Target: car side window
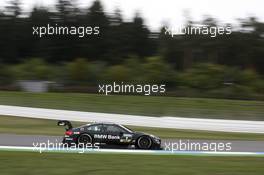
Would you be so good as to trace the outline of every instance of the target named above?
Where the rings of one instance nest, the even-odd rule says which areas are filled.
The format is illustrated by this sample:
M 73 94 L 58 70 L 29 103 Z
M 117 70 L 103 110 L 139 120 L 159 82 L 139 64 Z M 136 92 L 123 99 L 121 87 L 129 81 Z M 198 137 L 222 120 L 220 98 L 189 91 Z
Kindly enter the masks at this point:
M 92 126 L 88 126 L 87 129 L 89 131 L 94 131 L 98 132 L 102 131 L 102 125 L 90 125 Z
M 109 132 L 124 132 L 123 129 L 118 126 L 114 125 L 107 125 L 106 127 L 106 131 Z

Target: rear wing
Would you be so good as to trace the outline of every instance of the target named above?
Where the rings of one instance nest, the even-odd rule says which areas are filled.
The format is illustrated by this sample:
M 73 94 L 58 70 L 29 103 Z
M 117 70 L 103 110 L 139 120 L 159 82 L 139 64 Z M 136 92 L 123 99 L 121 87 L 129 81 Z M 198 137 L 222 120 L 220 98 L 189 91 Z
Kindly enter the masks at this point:
M 66 131 L 71 130 L 73 127 L 70 121 L 64 120 L 59 120 L 57 124 L 59 126 L 65 126 Z

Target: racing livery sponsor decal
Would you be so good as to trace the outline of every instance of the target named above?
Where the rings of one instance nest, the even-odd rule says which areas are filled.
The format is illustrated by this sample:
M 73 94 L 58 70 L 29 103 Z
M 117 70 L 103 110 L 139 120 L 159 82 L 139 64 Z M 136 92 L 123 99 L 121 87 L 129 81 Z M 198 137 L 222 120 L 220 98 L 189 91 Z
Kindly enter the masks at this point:
M 104 134 L 94 134 L 94 138 L 103 139 L 115 140 L 117 140 L 115 139 L 120 140 L 120 136 L 112 135 L 108 134 L 110 135 Z

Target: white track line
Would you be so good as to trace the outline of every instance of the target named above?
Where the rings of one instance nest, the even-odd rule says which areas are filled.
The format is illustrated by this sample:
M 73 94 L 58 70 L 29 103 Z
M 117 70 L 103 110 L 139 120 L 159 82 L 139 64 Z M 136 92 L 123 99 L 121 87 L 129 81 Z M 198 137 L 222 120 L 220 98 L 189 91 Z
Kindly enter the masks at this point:
M 61 149 L 42 149 L 40 152 L 39 148 L 31 147 L 11 146 L 0 146 L 0 151 L 15 151 L 36 152 L 43 153 L 47 152 L 51 152 L 74 153 L 106 153 L 127 154 L 134 154 L 155 155 L 194 155 L 201 156 L 205 155 L 210 156 L 264 156 L 264 152 L 218 152 L 198 151 L 178 151 L 152 150 L 137 150 L 117 149 L 78 149 L 72 150 L 60 148 Z
M 184 129 L 199 130 L 213 131 L 232 132 L 255 133 L 264 133 L 264 121 L 257 121 L 235 120 L 206 119 L 192 118 L 170 117 L 153 117 L 132 115 L 114 114 L 103 113 L 87 112 L 76 111 L 62 110 L 50 109 L 38 108 L 24 107 L 14 106 L 0 105 L 0 115 L 16 116 L 23 117 L 37 118 L 58 120 L 62 119 L 65 120 L 87 122 L 112 122 L 127 125 L 164 128 Z

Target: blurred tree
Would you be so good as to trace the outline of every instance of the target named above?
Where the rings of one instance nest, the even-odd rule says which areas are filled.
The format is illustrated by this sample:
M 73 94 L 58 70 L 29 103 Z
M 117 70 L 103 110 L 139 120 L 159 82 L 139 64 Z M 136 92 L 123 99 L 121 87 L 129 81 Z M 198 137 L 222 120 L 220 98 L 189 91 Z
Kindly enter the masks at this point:
M 145 83 L 156 84 L 165 84 L 168 86 L 174 85 L 175 72 L 174 71 L 171 66 L 158 57 L 149 57 L 148 59 L 147 57 L 146 63 L 143 65 L 144 71 L 142 74 L 143 78 L 144 76 L 144 81 Z
M 93 60 L 97 60 L 98 61 L 106 57 L 109 50 L 109 35 L 110 23 L 109 19 L 104 12 L 103 6 L 102 6 L 100 1 L 96 0 L 88 10 L 86 14 L 85 20 L 83 25 L 97 27 L 99 27 L 99 34 L 90 37 L 86 37 L 83 41 L 84 41 L 84 44 L 82 50 L 84 52 L 84 56 L 88 58 L 93 61 Z
M 204 63 L 205 64 L 199 64 L 194 66 L 193 68 L 189 69 L 184 73 L 183 73 L 181 77 L 183 84 L 187 85 L 188 87 L 195 88 L 202 90 L 216 89 L 224 86 L 225 76 L 224 78 L 225 67 L 220 65 L 216 65 Z
M 88 79 L 91 84 L 96 85 L 101 83 L 104 79 L 104 77 L 103 76 L 106 69 L 106 63 L 104 62 L 98 61 L 94 61 L 96 62 L 90 62 L 89 65 L 89 75 Z
M 2 65 L 0 65 L 0 85 L 7 85 L 12 83 L 13 81 L 12 73 L 8 66 Z
M 89 8 L 85 9 L 77 7 L 76 0 L 57 0 L 56 9 L 50 9 L 43 7 L 36 7 L 29 13 L 22 13 L 21 8 L 21 1 L 13 0 L 9 0 L 6 8 L 0 14 L 0 59 L 1 63 L 9 63 L 11 64 L 20 63 L 30 58 L 35 57 L 41 58 L 50 63 L 61 63 L 70 62 L 75 58 L 87 58 L 93 62 L 96 61 L 103 62 L 110 65 L 120 65 L 130 59 L 132 55 L 139 59 L 139 64 L 144 63 L 144 58 L 157 56 L 162 58 L 164 63 L 169 63 L 170 66 L 179 71 L 184 71 L 199 63 L 208 63 L 225 65 L 242 69 L 250 69 L 254 70 L 258 73 L 264 74 L 264 23 L 253 17 L 240 20 L 240 29 L 233 31 L 231 35 L 220 35 L 214 38 L 207 35 L 185 35 L 172 37 L 166 33 L 165 26 L 158 32 L 152 32 L 146 25 L 142 16 L 137 12 L 131 21 L 127 21 L 122 18 L 122 14 L 118 8 L 111 14 L 105 12 L 100 0 L 95 0 Z M 71 27 L 72 26 L 100 26 L 100 35 L 81 37 L 69 35 L 62 35 L 46 36 L 41 38 L 32 35 L 32 26 L 47 26 L 47 24 L 54 25 Z M 207 15 L 203 20 L 197 23 L 212 26 L 219 26 L 216 19 Z M 196 23 L 187 17 L 186 27 L 192 26 Z M 225 26 L 233 26 L 230 24 L 225 24 Z
M 80 56 L 79 51 L 79 39 L 81 39 L 77 36 L 71 35 L 55 35 L 53 36 L 49 36 L 49 38 L 53 38 L 52 39 L 50 43 L 50 47 L 52 51 L 51 56 L 52 54 L 52 58 L 49 58 L 50 61 L 62 62 L 63 61 L 71 61 L 75 58 Z M 79 25 L 79 18 L 77 14 L 76 13 L 78 12 L 75 5 L 76 1 L 74 0 L 58 0 L 56 6 L 57 12 L 53 15 L 53 19 L 49 21 L 51 21 L 53 25 L 54 27 L 54 25 L 71 28 L 72 27 L 78 27 Z
M 107 69 L 105 73 L 104 78 L 107 82 L 120 82 L 118 83 L 125 82 L 130 82 L 131 77 L 132 79 L 129 69 L 123 65 L 114 65 L 116 66 L 111 66 Z
M 69 20 L 72 15 L 72 14 L 74 11 L 73 5 L 71 0 L 58 0 L 56 6 L 56 7 L 58 11 L 57 17 L 58 15 L 58 21 L 60 21 L 62 23 L 66 24 Z
M 72 62 L 67 65 L 69 80 L 70 83 L 75 84 L 86 84 L 88 83 L 89 71 L 89 65 L 85 58 L 79 58 L 77 59 L 76 59 Z
M 7 2 L 9 2 L 9 3 L 6 7 L 6 8 L 8 15 L 13 16 L 11 17 L 17 18 L 21 13 L 21 6 L 20 8 L 21 3 L 20 0 L 12 0 Z
M 150 48 L 151 42 L 149 38 L 150 34 L 150 32 L 146 26 L 145 26 L 143 18 L 141 17 L 139 13 L 136 13 L 135 18 L 134 16 L 133 22 L 131 28 L 131 34 L 129 35 L 133 36 L 132 40 L 130 41 L 132 54 L 133 53 L 140 57 L 143 57 L 151 55 L 151 51 Z
M 44 37 L 40 38 L 36 35 L 33 35 L 33 28 L 45 26 L 48 24 L 53 24 L 52 17 L 53 19 L 53 14 L 43 7 L 34 7 L 32 11 L 29 16 L 29 23 L 27 32 L 30 36 L 28 37 L 31 38 L 27 41 L 27 45 L 30 49 L 30 56 L 36 57 L 40 57 L 45 59 L 48 61 L 52 62 L 56 62 L 57 61 L 53 60 L 55 49 L 57 48 L 53 37 Z
M 32 59 L 29 59 L 21 64 L 16 65 L 11 68 L 13 75 L 17 80 L 48 80 L 50 79 L 52 75 L 52 71 L 50 67 L 47 63 L 40 59 L 36 58 Z
M 8 1 L 8 5 L 5 8 L 5 12 L 0 19 L 0 26 L 1 24 L 0 31 L 0 51 L 1 57 L 5 58 L 4 62 L 13 63 L 17 62 L 19 59 L 23 54 L 22 50 L 20 49 L 22 45 L 23 41 L 22 41 L 25 23 L 27 21 L 24 19 L 19 18 L 19 15 L 21 15 L 21 10 L 20 6 L 21 4 L 19 0 L 10 0 L 12 1 Z

